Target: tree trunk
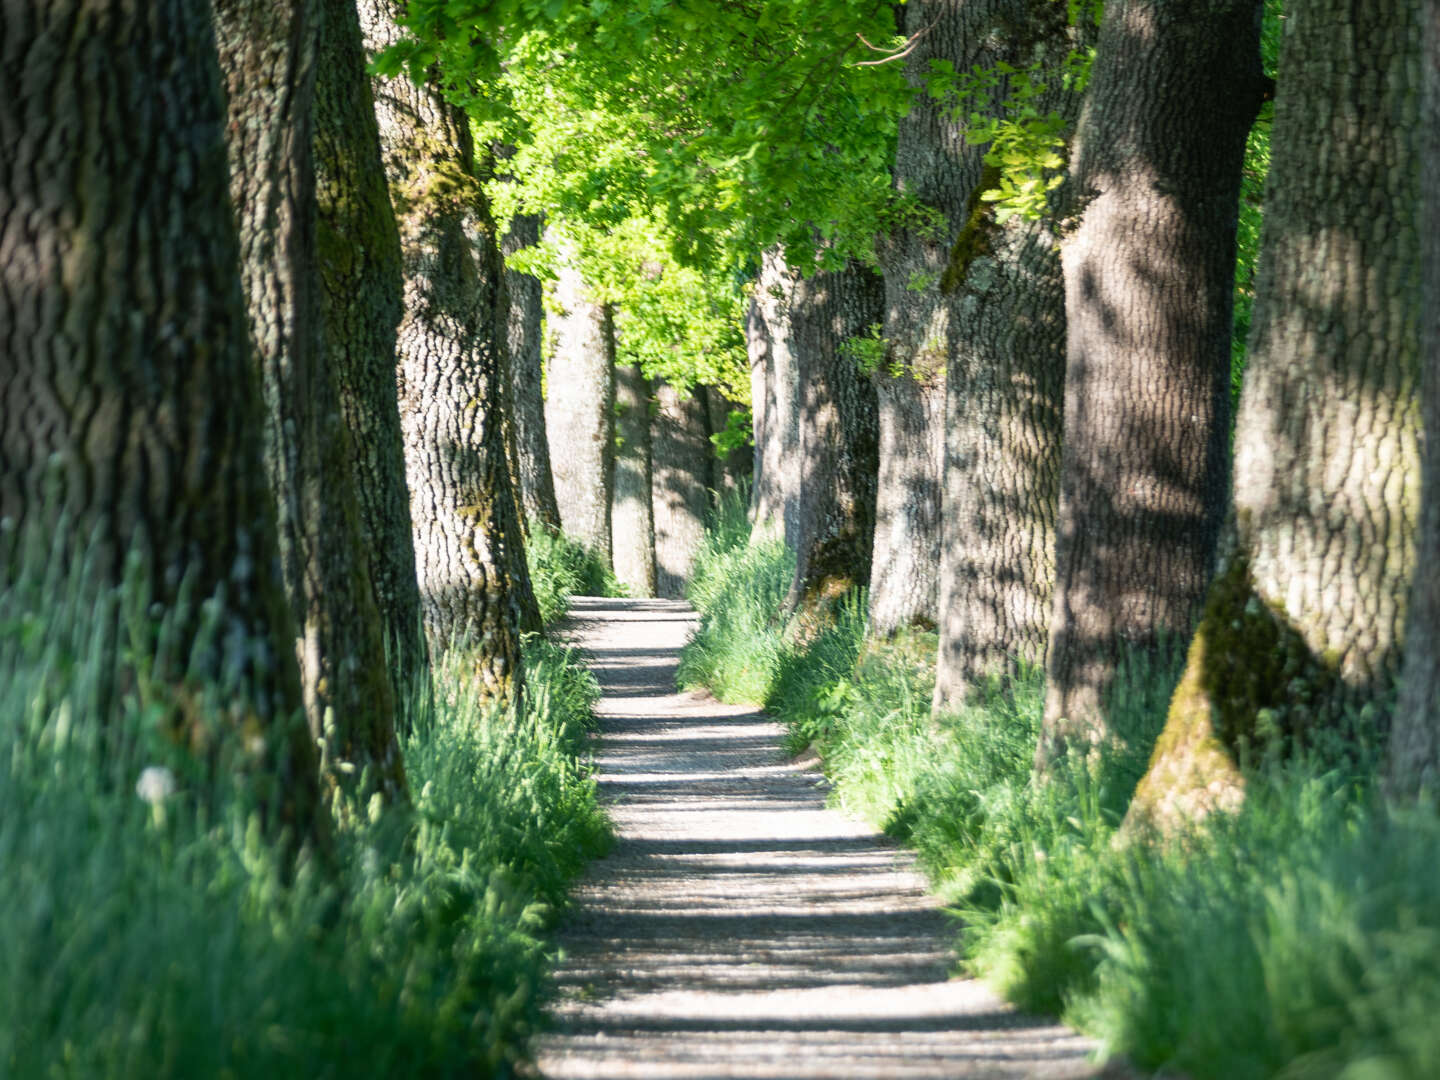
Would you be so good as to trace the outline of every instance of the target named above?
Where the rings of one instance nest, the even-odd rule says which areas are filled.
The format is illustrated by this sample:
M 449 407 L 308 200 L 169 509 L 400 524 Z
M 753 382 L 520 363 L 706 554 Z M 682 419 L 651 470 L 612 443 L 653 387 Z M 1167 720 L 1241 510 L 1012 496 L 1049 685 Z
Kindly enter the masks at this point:
M 653 502 L 657 596 L 669 599 L 683 598 L 696 554 L 703 537 L 709 502 L 705 482 L 711 457 L 705 408 L 697 396 L 682 398 L 675 388 L 662 382 L 655 387 L 657 410 L 653 428 Z
M 875 537 L 869 598 L 870 630 L 882 638 L 910 625 L 927 630 L 936 627 L 941 528 L 941 468 L 945 428 L 945 352 L 938 346 L 933 352 L 913 353 L 895 373 L 879 370 L 874 377 L 879 431 Z M 885 309 L 891 314 L 898 309 L 893 300 Z
M 1272 156 L 1249 358 L 1235 432 L 1234 546 L 1220 565 L 1162 734 L 1130 811 L 1130 820 L 1161 825 L 1237 801 L 1244 786 L 1235 764 L 1242 748 L 1299 740 L 1340 724 L 1383 730 L 1396 681 L 1420 504 L 1419 328 L 1418 136 L 1419 0 L 1384 0 L 1359 7 L 1339 0 L 1307 0 L 1289 9 L 1273 127 Z
M 650 384 L 637 365 L 626 365 L 616 370 L 617 399 L 616 404 L 617 449 L 614 470 L 612 517 L 614 566 L 617 578 L 636 596 L 654 597 L 657 589 L 656 546 L 652 482 L 651 401 Z
M 1420 359 L 1424 432 L 1429 433 L 1423 443 L 1424 462 L 1418 548 L 1422 552 L 1440 552 L 1440 6 L 1432 2 L 1422 9 L 1424 41 L 1422 108 L 1420 128 L 1423 139 L 1420 233 L 1422 240 L 1421 348 Z M 1411 800 L 1423 793 L 1433 799 L 1440 794 L 1440 565 L 1416 560 L 1401 689 L 1393 725 L 1386 781 L 1387 792 L 1392 798 Z
M 949 228 L 939 238 L 901 232 L 886 247 L 888 290 L 922 329 L 900 338 L 921 353 L 942 344 L 946 354 L 944 450 L 935 709 L 957 708 L 977 681 L 1045 660 L 1053 585 L 1065 352 L 1064 286 L 1055 240 L 1063 188 L 1037 220 L 1019 214 L 1002 222 L 983 196 L 998 183 L 999 172 L 982 161 L 987 147 L 973 145 L 942 103 L 919 99 L 901 129 L 896 176 L 908 192 L 944 214 Z M 929 4 L 910 13 L 936 23 L 911 61 L 918 76 L 937 58 L 989 68 L 1004 62 L 1023 70 L 1042 59 L 1052 66 L 1039 72 L 1047 87 L 1033 105 L 1073 123 L 1080 100 L 1054 69 L 1083 32 L 1069 28 L 1061 8 L 996 0 L 985 4 Z M 1004 84 L 970 105 L 973 111 L 997 116 L 1004 110 Z M 988 32 L 1001 15 L 1024 31 L 1001 37 Z M 908 288 L 917 277 L 927 288 Z
M 389 650 L 389 670 L 397 700 L 404 701 L 418 680 L 427 680 L 428 657 L 423 633 L 396 382 L 396 329 L 403 312 L 400 242 L 383 169 L 373 101 L 354 0 L 320 0 L 320 53 L 315 94 L 315 157 L 320 300 L 325 330 L 324 364 L 334 381 L 346 427 L 365 555 Z
M 542 283 L 534 276 L 506 269 L 506 279 L 511 300 L 508 324 L 510 421 L 514 431 L 517 464 L 519 501 L 525 518 L 558 529 L 561 523 L 553 480 L 542 389 L 542 348 L 543 330 Z M 540 219 L 538 215 L 516 216 L 505 237 L 501 248 L 506 258 L 520 250 L 540 243 Z
M 615 432 L 615 348 L 613 323 L 609 306 L 593 302 L 578 271 L 569 265 L 562 267 L 555 286 L 554 302 L 558 309 L 552 321 L 553 346 L 549 362 L 545 411 L 555 491 L 564 531 L 601 557 L 607 564 L 611 562 L 611 510 Z
M 204 7 L 170 0 L 134 0 L 107 5 L 19 0 L 0 13 L 0 264 L 6 268 L 0 308 L 6 375 L 0 382 L 0 512 L 23 545 L 0 560 L 5 574 L 39 574 L 56 557 L 85 568 L 91 588 L 119 586 L 133 557 L 149 605 L 139 622 L 163 616 L 172 645 L 157 652 L 148 672 L 129 672 L 164 704 L 162 729 L 209 766 L 245 775 L 269 829 L 302 843 L 324 838 L 326 821 L 314 745 L 304 725 L 292 622 L 278 563 L 274 505 L 260 455 L 263 409 L 252 367 L 235 229 L 228 193 L 223 103 L 210 14 Z M 26 533 L 42 538 L 43 546 L 23 547 Z
M 712 443 L 712 487 L 719 493 L 731 493 L 737 491 L 751 478 L 753 470 L 753 458 L 746 448 L 738 447 L 723 453 Z M 704 394 L 707 406 L 710 432 L 712 436 L 725 432 L 728 427 L 730 414 L 737 408 L 720 390 L 714 387 L 702 387 L 699 392 Z
M 853 263 L 840 271 L 822 271 L 796 282 L 789 304 L 790 348 L 798 375 L 795 423 L 798 451 L 781 464 L 788 473 L 784 490 L 797 493 L 793 514 L 787 511 L 786 539 L 797 555 L 797 569 L 787 601 L 789 608 L 833 597 L 869 581 L 875 522 L 878 433 L 875 390 L 841 346 L 879 321 L 883 308 L 883 283 L 876 273 Z
M 798 452 L 798 409 L 799 375 L 791 345 L 790 305 L 799 275 L 785 264 L 783 252 L 776 247 L 763 254 L 761 268 L 747 315 L 746 332 L 751 371 L 754 454 L 752 509 L 756 537 L 787 534 L 793 523 L 798 505 L 797 473 L 791 468 Z
M 330 783 L 364 775 L 390 802 L 407 797 L 403 764 L 395 733 L 395 699 L 387 668 L 382 626 L 362 549 L 348 438 L 337 394 L 325 364 L 318 282 L 311 113 L 315 85 L 318 5 L 312 0 L 214 0 L 213 9 L 221 69 L 227 86 L 230 170 L 254 362 L 258 365 L 266 406 L 266 462 L 276 499 L 281 564 L 297 628 L 302 686 L 310 729 L 321 749 L 321 771 Z
M 1107 4 L 1085 111 L 1080 123 L 1073 181 L 1084 217 L 1063 250 L 1068 336 L 1056 582 L 1044 724 L 1035 763 L 1042 769 L 1073 743 L 1086 746 L 1108 737 L 1103 709 L 1124 649 L 1153 650 L 1190 632 L 1210 578 L 1226 502 L 1229 365 L 1238 192 L 1245 140 L 1265 90 L 1258 49 L 1260 5 L 1254 0 L 1227 0 L 1186 7 L 1153 0 L 1114 0 Z
M 517 622 L 506 523 L 510 508 L 502 428 L 495 404 L 499 401 L 506 322 L 496 320 L 504 287 L 496 259 L 475 260 L 477 244 L 483 255 L 497 245 L 483 193 L 476 181 L 468 117 L 445 101 L 435 84 L 419 86 L 405 76 L 374 79 L 377 119 L 386 171 L 400 232 L 406 309 L 398 334 L 400 404 L 422 613 L 432 649 L 464 643 L 480 689 L 495 696 L 507 693 L 520 681 Z M 394 0 L 359 0 L 360 19 L 367 48 L 378 51 L 396 40 L 395 20 L 403 10 Z

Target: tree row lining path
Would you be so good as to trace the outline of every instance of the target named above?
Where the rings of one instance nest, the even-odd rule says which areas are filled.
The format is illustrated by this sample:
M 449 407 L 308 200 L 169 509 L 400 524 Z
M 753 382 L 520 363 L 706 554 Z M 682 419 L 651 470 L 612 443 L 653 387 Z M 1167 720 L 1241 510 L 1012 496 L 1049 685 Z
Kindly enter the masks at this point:
M 949 978 L 956 924 L 927 893 L 911 859 L 882 835 L 826 806 L 821 775 L 783 757 L 780 726 L 760 711 L 673 689 L 679 649 L 696 623 L 693 610 L 675 601 L 578 598 L 572 606 L 572 640 L 586 651 L 603 691 L 597 761 L 600 788 L 617 827 L 618 844 L 579 884 L 559 940 L 565 951 L 555 1030 L 538 1040 L 538 1070 L 551 1080 L 775 1078 L 1079 1078 L 1096 1074 L 1086 1057 L 1094 1044 L 1053 1021 L 1021 1015 L 975 981 Z

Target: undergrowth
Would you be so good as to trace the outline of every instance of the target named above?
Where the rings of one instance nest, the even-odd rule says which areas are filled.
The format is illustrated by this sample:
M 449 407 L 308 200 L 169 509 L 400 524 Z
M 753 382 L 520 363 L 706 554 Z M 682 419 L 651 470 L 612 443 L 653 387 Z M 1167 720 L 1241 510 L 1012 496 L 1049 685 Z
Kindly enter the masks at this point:
M 1063 762 L 1042 782 L 1031 771 L 1045 697 L 1043 673 L 1031 670 L 978 688 L 964 709 L 932 718 L 933 636 L 914 634 L 881 644 L 868 639 L 863 593 L 847 596 L 822 617 L 785 618 L 780 611 L 793 564 L 779 545 L 753 545 L 733 520 L 710 536 L 690 596 L 703 615 L 699 634 L 686 650 L 683 677 L 728 699 L 764 703 L 786 726 L 791 753 L 812 746 L 822 757 L 835 803 L 908 843 L 966 926 L 956 946 L 963 966 L 1025 1008 L 1059 1013 L 1101 1039 L 1105 1053 L 1196 1078 L 1332 1077 L 1345 1080 L 1418 1080 L 1440 1071 L 1440 858 L 1440 820 L 1432 810 L 1387 810 L 1372 790 L 1378 750 L 1362 744 L 1251 772 L 1244 808 L 1156 845 L 1121 832 L 1121 822 L 1163 722 L 1178 670 L 1179 650 L 1128 656 L 1107 706 L 1115 741 L 1085 760 Z
M 554 528 L 532 519 L 525 545 L 527 562 L 543 626 L 549 627 L 565 616 L 571 596 L 623 597 L 629 593 L 603 558 L 580 543 Z
M 125 657 L 129 642 L 108 632 L 96 606 L 115 601 L 78 586 L 57 592 L 18 587 L 0 595 L 0 865 L 5 917 L 0 920 L 0 1076 L 57 1078 L 506 1076 L 522 1061 L 548 991 L 550 951 L 544 936 L 575 872 L 607 845 L 610 831 L 580 757 L 597 690 L 592 679 L 555 645 L 531 640 L 524 650 L 529 699 L 520 709 L 483 704 L 464 688 L 458 658 L 437 674 L 436 704 L 411 706 L 403 748 L 414 805 L 384 808 L 372 801 L 341 814 L 332 873 L 307 863 L 288 881 L 238 789 L 212 800 L 170 774 L 142 800 L 136 784 L 155 760 L 145 737 L 147 717 L 133 684 L 102 713 L 98 688 L 112 680 L 104 665 Z M 106 732 L 140 732 L 123 747 Z

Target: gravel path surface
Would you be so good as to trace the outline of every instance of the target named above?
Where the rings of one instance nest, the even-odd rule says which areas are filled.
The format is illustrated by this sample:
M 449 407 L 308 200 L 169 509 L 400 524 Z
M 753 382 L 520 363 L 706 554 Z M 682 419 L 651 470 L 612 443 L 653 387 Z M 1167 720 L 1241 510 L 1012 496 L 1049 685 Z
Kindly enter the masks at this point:
M 1085 1056 L 1093 1044 L 1053 1021 L 1019 1014 L 974 981 L 949 978 L 955 923 L 941 911 L 906 854 L 865 826 L 825 807 L 821 775 L 782 757 L 780 727 L 761 712 L 673 690 L 678 649 L 694 627 L 695 614 L 678 601 L 584 599 L 573 603 L 571 636 L 589 655 L 604 692 L 599 708 L 604 730 L 597 751 L 600 785 L 619 833 L 613 854 L 593 864 L 560 935 L 565 952 L 556 1030 L 539 1040 L 538 1066 L 544 1077 L 595 1080 L 624 1077 L 705 1080 L 724 1078 L 1075 1078 L 1095 1075 Z

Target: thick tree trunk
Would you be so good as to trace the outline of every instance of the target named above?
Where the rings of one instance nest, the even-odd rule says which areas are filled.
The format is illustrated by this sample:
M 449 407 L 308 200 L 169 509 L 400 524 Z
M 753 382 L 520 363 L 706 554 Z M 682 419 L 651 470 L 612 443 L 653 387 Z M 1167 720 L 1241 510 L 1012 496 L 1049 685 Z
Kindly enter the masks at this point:
M 6 269 L 0 302 L 5 378 L 0 380 L 0 517 L 14 525 L 13 539 L 40 534 L 45 544 L 0 555 L 0 573 L 42 572 L 22 558 L 63 559 L 76 566 L 89 543 L 88 584 L 101 590 L 121 583 L 128 557 L 135 559 L 151 605 L 167 619 L 173 646 L 158 653 L 144 679 L 152 691 L 172 688 L 164 724 L 176 740 L 216 767 L 245 774 L 271 829 L 307 843 L 326 834 L 315 747 L 301 719 L 303 702 L 293 647 L 294 631 L 278 563 L 273 503 L 261 457 L 262 404 L 249 358 L 249 332 L 238 272 L 240 257 L 228 193 L 223 101 L 209 10 L 170 0 L 134 0 L 107 5 L 17 0 L 0 13 L 0 261 Z
M 756 537 L 787 534 L 798 508 L 797 474 L 791 467 L 799 450 L 798 416 L 799 375 L 791 345 L 790 303 L 800 275 L 786 265 L 783 253 L 777 247 L 764 253 L 746 322 L 747 349 L 751 366 L 752 406 L 754 441 L 752 512 Z
M 936 624 L 941 547 L 941 472 L 945 427 L 945 350 L 937 345 L 934 352 L 912 353 L 897 372 L 878 371 L 875 376 L 879 437 L 875 537 L 869 600 L 871 634 L 884 637 L 908 626 L 931 630 Z M 886 307 L 892 313 L 898 308 L 893 302 Z
M 1421 124 L 1422 180 L 1419 224 L 1422 241 L 1421 346 L 1420 360 L 1425 441 L 1418 551 L 1440 553 L 1440 5 L 1432 2 L 1422 8 L 1424 44 Z M 1387 792 L 1395 799 L 1414 799 L 1417 795 L 1440 796 L 1440 565 L 1428 560 L 1416 560 L 1400 694 L 1393 725 L 1386 781 Z
M 318 6 L 313 0 L 214 0 L 213 8 L 221 68 L 227 87 L 231 188 L 241 252 L 241 279 L 247 300 L 254 362 L 258 365 L 266 406 L 266 462 L 276 499 L 282 567 L 299 635 L 297 642 L 307 718 L 321 751 L 321 771 L 331 783 L 362 775 L 391 801 L 406 797 L 403 763 L 395 735 L 395 696 L 388 673 L 382 627 L 362 545 L 349 442 L 336 391 L 325 362 L 318 279 L 311 113 L 315 88 Z
M 555 285 L 554 304 L 559 309 L 552 320 L 552 348 L 549 360 L 545 412 L 555 492 L 564 531 L 609 563 L 611 559 L 611 509 L 615 432 L 615 348 L 613 322 L 609 306 L 591 301 L 583 279 L 572 265 L 561 268 Z
M 1337 0 L 1307 0 L 1288 10 L 1272 136 L 1272 160 L 1249 357 L 1235 433 L 1234 545 L 1221 564 L 1147 775 L 1132 804 L 1130 819 L 1159 825 L 1236 801 L 1244 788 L 1235 764 L 1241 746 L 1261 748 L 1276 737 L 1304 740 L 1317 730 L 1353 722 L 1382 729 L 1398 671 L 1419 510 L 1419 238 L 1414 214 L 1418 199 L 1419 0 L 1387 0 L 1359 7 Z
M 1052 596 L 1065 354 L 1064 286 L 1055 239 L 1060 192 L 1038 221 L 1015 215 L 1002 223 L 982 196 L 997 183 L 999 173 L 982 162 L 986 147 L 970 145 L 960 124 L 940 102 L 918 101 L 901 129 L 896 182 L 944 214 L 949 227 L 941 237 L 900 233 L 887 244 L 887 279 L 895 307 L 911 311 L 919 331 L 899 330 L 900 339 L 921 352 L 942 343 L 946 353 L 944 457 L 935 709 L 957 708 L 978 680 L 1045 659 Z M 911 61 L 918 76 L 936 59 L 1025 68 L 1043 58 L 1056 65 L 1077 44 L 1060 8 L 1005 0 L 961 5 L 951 1 L 910 12 L 936 24 Z M 1036 107 L 1073 122 L 1078 110 L 1078 98 L 1052 70 Z M 976 112 L 1001 112 L 1003 85 L 972 105 Z M 998 37 L 989 28 L 1002 16 L 1026 32 Z M 927 289 L 906 287 L 918 276 Z
M 657 594 L 656 544 L 652 486 L 651 386 L 637 365 L 626 365 L 616 370 L 616 411 L 617 445 L 614 472 L 612 511 L 613 552 L 616 577 L 635 596 L 652 597 Z
M 1255 0 L 1227 0 L 1183 7 L 1154 0 L 1114 0 L 1107 4 L 1085 112 L 1081 119 L 1073 181 L 1084 210 L 1080 226 L 1064 247 L 1068 340 L 1055 602 L 1047 667 L 1048 689 L 1037 766 L 1043 768 L 1072 744 L 1088 745 L 1108 737 L 1102 710 L 1124 648 L 1150 649 L 1189 634 L 1211 575 L 1226 501 L 1229 360 L 1238 193 L 1246 136 L 1264 94 L 1258 47 L 1259 5 Z
M 560 528 L 560 516 L 555 492 L 545 420 L 545 407 L 542 389 L 543 290 L 539 278 L 507 269 L 506 280 L 510 297 L 510 310 L 508 322 L 510 422 L 514 431 L 519 501 L 524 517 L 553 528 Z M 504 238 L 501 249 L 507 258 L 521 249 L 537 245 L 541 236 L 539 215 L 516 216 Z
M 875 521 L 878 432 L 875 390 L 841 346 L 881 320 L 884 287 L 879 275 L 854 263 L 839 271 L 822 271 L 796 282 L 789 304 L 790 348 L 799 377 L 796 407 L 797 452 L 781 464 L 789 474 L 784 489 L 797 494 L 793 514 L 787 507 L 786 540 L 795 551 L 798 565 L 787 602 L 787 608 L 834 597 L 869 580 Z
M 705 407 L 696 395 L 682 398 L 675 388 L 662 382 L 655 387 L 657 411 L 653 427 L 653 502 L 657 595 L 663 598 L 682 599 L 703 536 L 709 503 L 706 487 L 711 451 Z
M 432 649 L 464 642 L 479 686 L 488 694 L 505 694 L 520 680 L 517 616 L 510 571 L 514 552 L 507 549 L 507 519 L 511 505 L 498 404 L 505 337 L 503 286 L 497 259 L 474 257 L 497 247 L 484 196 L 476 181 L 468 117 L 447 103 L 434 85 L 418 86 L 403 76 L 374 79 L 377 119 L 386 171 L 400 232 L 405 283 L 405 314 L 398 333 L 400 404 L 422 613 Z M 360 0 L 359 11 L 367 48 L 378 51 L 396 40 L 395 18 L 402 13 L 394 0 Z
M 365 555 L 388 646 L 390 674 L 397 699 L 403 701 L 418 680 L 427 680 L 428 657 L 423 631 L 396 385 L 396 328 L 404 311 L 400 243 L 382 164 L 372 96 L 354 0 L 320 0 L 320 53 L 315 94 L 315 155 L 320 302 L 325 329 L 324 363 L 334 381 L 346 427 Z

